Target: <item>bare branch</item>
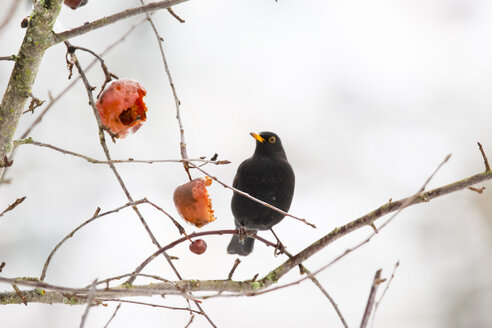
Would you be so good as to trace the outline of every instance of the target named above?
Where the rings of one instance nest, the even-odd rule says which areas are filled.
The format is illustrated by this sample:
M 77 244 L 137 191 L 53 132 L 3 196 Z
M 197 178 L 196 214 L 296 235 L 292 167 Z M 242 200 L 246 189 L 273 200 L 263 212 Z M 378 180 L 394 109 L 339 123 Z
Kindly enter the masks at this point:
M 435 198 L 464 189 L 477 183 L 492 179 L 492 171 L 487 171 L 426 192 L 421 192 L 416 195 L 386 204 L 360 218 L 335 229 L 294 256 L 270 272 L 260 280 L 254 281 L 210 280 L 182 280 L 174 282 L 164 282 L 141 286 L 122 284 L 130 288 L 119 287 L 97 290 L 95 296 L 108 298 L 128 296 L 139 296 L 163 294 L 177 294 L 181 295 L 185 292 L 201 291 L 232 292 L 238 295 L 253 295 L 275 283 L 289 271 L 337 239 L 360 228 L 368 225 L 384 215 L 418 203 L 428 202 Z M 83 304 L 84 300 L 79 298 L 86 296 L 89 291 L 87 288 L 82 289 L 70 288 L 46 284 L 37 280 L 16 279 L 0 278 L 0 282 L 40 288 L 50 290 L 41 296 L 39 290 L 22 292 L 28 302 L 53 303 L 64 303 Z M 2 293 L 0 297 L 0 304 L 17 304 L 23 301 L 16 293 Z M 190 237 L 215 233 L 217 232 L 202 232 L 195 234 L 191 234 Z M 75 294 L 74 298 L 69 300 L 61 293 Z M 227 233 L 238 233 L 233 230 Z M 267 242 L 273 247 L 273 243 Z M 182 238 L 181 242 L 187 239 Z
M 484 160 L 484 163 L 486 171 L 490 171 L 490 166 L 487 157 L 483 148 L 480 142 L 477 142 L 480 151 Z
M 113 281 L 120 280 L 127 277 L 131 277 L 136 276 L 150 278 L 160 281 L 166 282 L 170 282 L 170 280 L 164 278 L 159 276 L 155 275 L 140 273 L 126 273 L 128 274 L 124 274 L 117 276 L 113 277 L 102 280 L 99 281 L 98 284 L 105 284 L 108 289 L 109 287 L 109 283 Z
M 16 294 L 21 300 L 24 305 L 27 306 L 27 298 L 23 294 L 15 283 L 13 283 L 12 286 Z
M 189 239 L 187 234 L 185 230 L 181 224 L 175 219 L 166 211 L 152 202 L 148 200 L 145 201 L 159 211 L 166 215 L 173 223 L 177 228 L 180 234 L 183 234 Z
M 104 327 L 105 328 L 107 328 L 118 312 L 121 307 L 121 301 L 116 308 L 112 315 Z
M 371 326 L 373 327 L 376 314 L 376 313 L 381 302 L 386 293 L 389 288 L 394 277 L 396 271 L 399 266 L 399 261 L 397 261 L 395 265 L 392 273 L 386 284 L 386 285 L 381 295 L 377 301 L 375 303 L 373 314 L 371 322 L 372 323 Z
M 125 10 L 121 12 L 114 14 L 80 26 L 70 30 L 55 34 L 54 39 L 51 45 L 63 42 L 69 39 L 114 23 L 121 20 L 137 15 L 156 11 L 160 9 L 166 9 L 183 2 L 189 1 L 187 0 L 163 0 L 150 3 L 149 4 Z
M 89 291 L 88 296 L 86 300 L 87 305 L 83 315 L 82 314 L 81 322 L 79 327 L 82 328 L 84 328 L 86 319 L 88 315 L 91 305 L 92 301 L 94 298 L 95 288 L 97 284 L 97 280 L 94 280 L 94 281 L 91 286 Z
M 237 189 L 224 183 L 214 176 L 211 175 L 193 163 L 189 163 L 189 165 L 193 168 L 195 168 L 211 178 L 216 181 L 224 187 L 231 190 L 260 204 L 280 213 L 284 215 L 285 216 L 291 217 L 304 223 L 314 228 L 316 228 L 317 227 L 313 224 L 302 218 L 295 216 L 275 207 L 274 206 L 270 204 L 260 200 L 252 196 L 247 193 Z
M 185 20 L 183 19 L 178 15 L 174 12 L 172 8 L 167 8 L 168 12 L 177 20 L 181 23 L 185 23 Z
M 98 99 L 99 97 L 103 91 L 107 83 L 111 82 L 112 78 L 114 78 L 118 79 L 118 77 L 114 74 L 110 72 L 106 64 L 105 63 L 104 59 L 92 50 L 84 47 L 76 46 L 73 46 L 69 47 L 68 52 L 74 52 L 77 50 L 79 50 L 87 52 L 96 58 L 100 63 L 101 68 L 105 76 L 105 80 L 97 96 Z
M 486 188 L 486 186 L 485 188 L 484 186 L 479 188 L 473 187 L 468 187 L 469 190 L 476 192 L 479 194 L 483 194 L 483 193 Z
M 381 275 L 382 269 L 380 269 L 376 271 L 371 287 L 368 299 L 360 327 L 363 328 L 367 327 L 371 313 L 374 307 L 375 298 L 376 296 L 377 290 L 381 282 Z
M 0 107 L 0 158 L 9 157 L 12 151 L 12 145 L 14 133 L 15 132 L 21 115 L 28 98 L 38 72 L 39 66 L 46 50 L 53 44 L 53 26 L 61 7 L 61 0 L 52 0 L 49 5 L 43 2 L 37 1 L 30 16 L 30 20 L 20 49 L 5 92 Z M 0 166 L 0 178 L 3 176 L 4 168 Z
M 222 290 L 235 292 L 248 291 L 252 291 L 257 288 L 258 282 L 246 281 L 218 280 L 182 280 L 175 282 L 163 282 L 144 285 L 137 285 L 125 284 L 116 287 L 95 289 L 94 298 L 116 298 L 132 296 L 176 295 L 183 295 L 183 292 L 190 291 L 218 291 Z M 0 282 L 35 288 L 35 290 L 27 291 L 20 291 L 27 302 L 46 303 L 66 303 L 74 305 L 81 305 L 86 304 L 87 297 L 91 288 L 73 288 L 50 284 L 33 278 L 10 278 L 0 277 Z M 13 292 L 0 293 L 0 304 L 20 304 L 23 302 L 20 296 Z M 66 295 L 73 295 L 68 300 Z
M 106 298 L 98 298 L 94 301 L 101 302 L 117 302 L 124 303 L 141 305 L 153 307 L 162 308 L 173 310 L 185 311 L 203 315 L 203 312 L 198 311 L 187 308 L 174 307 L 150 303 L 133 301 L 129 300 L 118 299 Z
M 172 163 L 195 162 L 208 163 L 216 165 L 221 165 L 230 164 L 230 161 L 226 160 L 213 161 L 207 160 L 201 158 L 184 160 L 182 159 L 167 159 L 145 160 L 139 160 L 131 158 L 127 159 L 107 160 L 100 160 L 92 158 L 88 156 L 71 151 L 60 148 L 56 146 L 36 141 L 31 138 L 25 139 L 19 139 L 14 141 L 14 146 L 15 148 L 20 145 L 33 145 L 48 148 L 64 154 L 74 156 L 85 160 L 93 164 L 110 164 L 133 163 L 149 164 L 158 163 Z
M 314 275 L 303 265 L 301 265 L 303 270 L 307 275 L 307 276 L 318 288 L 328 300 L 334 309 L 342 323 L 342 324 L 345 328 L 349 327 L 337 304 L 333 298 L 325 289 Z
M 0 56 L 0 61 L 15 61 L 17 57 L 15 56 L 17 55 L 11 55 L 9 56 Z
M 232 280 L 232 278 L 234 274 L 234 273 L 238 266 L 241 262 L 242 261 L 238 258 L 237 257 L 233 265 L 233 266 L 230 271 L 228 275 L 228 280 Z
M 181 156 L 183 160 L 189 159 L 188 158 L 184 132 L 184 128 L 181 117 L 180 108 L 181 103 L 178 96 L 169 67 L 165 54 L 163 44 L 163 39 L 160 35 L 150 15 L 147 13 L 147 19 L 152 28 L 157 40 L 161 56 L 167 77 L 173 94 L 175 104 L 176 112 L 176 120 L 177 118 L 180 134 L 180 146 Z M 190 181 L 192 180 L 189 170 L 189 166 L 188 162 L 184 161 L 183 166 L 188 176 Z M 171 10 L 170 12 L 173 16 L 177 17 Z M 144 5 L 144 1 L 140 0 L 141 4 Z M 179 17 L 177 18 L 181 21 Z
M 16 201 L 7 207 L 4 211 L 0 213 L 0 217 L 4 215 L 6 213 L 12 210 L 20 204 L 26 199 L 26 196 L 16 199 Z
M 190 326 L 192 323 L 194 319 L 194 315 L 191 315 L 189 320 L 185 327 L 186 328 L 190 327 Z

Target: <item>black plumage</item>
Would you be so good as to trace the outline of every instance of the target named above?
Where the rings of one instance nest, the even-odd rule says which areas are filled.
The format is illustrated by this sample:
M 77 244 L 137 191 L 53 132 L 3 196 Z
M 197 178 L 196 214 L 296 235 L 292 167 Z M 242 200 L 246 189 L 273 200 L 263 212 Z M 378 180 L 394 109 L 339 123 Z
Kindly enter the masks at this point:
M 261 132 L 260 134 L 250 133 L 256 140 L 256 147 L 254 155 L 240 164 L 233 182 L 234 187 L 258 199 L 268 203 L 286 212 L 290 207 L 293 196 L 295 184 L 295 175 L 288 161 L 280 139 L 274 132 Z M 267 230 L 282 220 L 285 216 L 280 213 L 243 196 L 235 192 L 232 198 L 231 207 L 237 228 L 243 228 L 255 230 Z M 254 239 L 249 237 L 243 239 L 238 236 L 234 235 L 227 249 L 228 253 L 246 256 L 252 252 L 254 244 Z

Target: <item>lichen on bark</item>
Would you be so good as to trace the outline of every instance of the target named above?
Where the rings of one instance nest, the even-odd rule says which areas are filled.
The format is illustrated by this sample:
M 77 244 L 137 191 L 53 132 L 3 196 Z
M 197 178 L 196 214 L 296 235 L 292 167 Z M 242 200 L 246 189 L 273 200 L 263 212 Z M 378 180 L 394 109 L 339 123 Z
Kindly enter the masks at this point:
M 54 42 L 53 26 L 60 11 L 62 0 L 50 0 L 48 6 L 48 2 L 43 0 L 36 2 L 33 8 L 23 41 L 19 51 L 16 57 L 15 64 L 0 106 L 0 178 L 3 176 L 5 160 L 11 156 L 14 134 L 22 113 L 24 107 L 30 95 L 40 64 L 45 52 Z

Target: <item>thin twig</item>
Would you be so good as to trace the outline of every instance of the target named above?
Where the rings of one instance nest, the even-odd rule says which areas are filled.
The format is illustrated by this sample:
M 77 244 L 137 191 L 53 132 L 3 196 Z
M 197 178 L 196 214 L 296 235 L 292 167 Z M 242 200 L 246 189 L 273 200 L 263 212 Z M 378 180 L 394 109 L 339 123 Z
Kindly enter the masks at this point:
M 483 194 L 483 193 L 486 188 L 486 187 L 483 186 L 479 188 L 473 187 L 468 187 L 469 190 L 476 192 L 479 194 Z
M 100 160 L 92 158 L 88 156 L 81 154 L 52 145 L 36 141 L 31 138 L 25 139 L 19 139 L 14 141 L 14 147 L 17 147 L 21 145 L 31 145 L 48 148 L 64 154 L 74 156 L 85 160 L 90 163 L 95 164 L 114 164 L 137 163 L 145 164 L 162 163 L 175 163 L 192 162 L 196 162 L 207 163 L 217 165 L 224 165 L 232 163 L 227 160 L 222 160 L 216 161 L 206 160 L 201 158 L 182 160 L 184 159 L 166 159 L 144 160 L 132 159 L 134 158 L 124 159 Z
M 382 269 L 380 269 L 376 271 L 371 287 L 368 299 L 366 306 L 361 323 L 360 328 L 366 328 L 372 311 L 374 307 L 375 298 L 376 296 L 377 290 L 381 282 L 381 275 Z
M 97 284 L 97 278 L 92 284 L 92 285 L 90 288 L 89 293 L 87 299 L 87 305 L 84 314 L 83 314 L 81 319 L 80 328 L 84 328 L 85 324 L 91 305 L 92 301 L 94 298 L 95 288 Z
M 490 166 L 487 157 L 483 148 L 480 142 L 477 142 L 480 151 L 484 160 L 484 163 L 486 171 L 490 171 Z
M 195 316 L 192 314 L 190 317 L 189 321 L 188 322 L 185 326 L 184 328 L 187 328 L 191 326 L 189 325 L 191 325 L 193 321 Z
M 105 328 L 107 328 L 118 312 L 120 308 L 122 303 L 120 302 L 116 308 L 112 315 L 104 327 Z
M 6 264 L 6 262 L 2 261 L 0 264 L 0 273 L 1 273 Z
M 337 314 L 342 323 L 345 328 L 349 327 L 337 304 L 330 294 L 327 292 L 315 276 L 311 275 L 310 280 L 316 285 L 329 301 Z M 303 267 L 305 271 L 309 276 L 312 273 L 303 266 Z
M 371 321 L 371 327 L 374 327 L 374 323 L 377 311 L 380 304 L 382 300 L 390 286 L 393 279 L 396 271 L 399 266 L 400 262 L 398 260 L 395 264 L 393 271 L 389 279 L 388 280 L 384 289 L 378 300 L 375 302 L 374 309 Z
M 78 27 L 59 33 L 55 34 L 53 38 L 52 45 L 56 44 L 86 33 L 114 23 L 121 20 L 137 15 L 156 11 L 160 9 L 166 9 L 189 0 L 163 0 L 150 3 L 146 5 L 125 10 L 99 19 L 82 25 Z
M 16 201 L 8 206 L 4 211 L 0 213 L 0 217 L 1 217 L 6 213 L 12 210 L 20 204 L 26 199 L 26 196 L 16 199 Z
M 84 47 L 76 46 L 70 46 L 68 50 L 69 53 L 72 53 L 78 50 L 84 51 L 89 53 L 92 55 L 100 62 L 101 68 L 105 76 L 105 80 L 97 96 L 98 99 L 105 87 L 112 79 L 113 77 L 117 79 L 119 78 L 114 74 L 110 72 L 103 58 L 96 53 L 90 49 Z
M 18 296 L 20 297 L 24 305 L 27 306 L 27 299 L 25 295 L 21 292 L 17 285 L 13 283 L 12 286 L 14 290 L 17 295 Z
M 185 20 L 183 19 L 174 12 L 172 8 L 167 8 L 167 11 L 176 19 L 181 23 L 185 23 Z
M 173 310 L 186 311 L 190 311 L 194 313 L 202 315 L 203 313 L 199 311 L 194 310 L 187 308 L 168 306 L 150 303 L 135 301 L 119 299 L 109 298 L 96 298 L 95 301 L 102 302 L 115 302 L 134 304 L 147 306 L 154 307 L 163 308 Z
M 232 278 L 234 274 L 234 273 L 238 266 L 241 262 L 242 261 L 238 258 L 236 258 L 236 259 L 233 266 L 230 271 L 228 275 L 228 280 L 232 280 Z
M 182 225 L 167 212 L 163 209 L 152 202 L 148 200 L 145 201 L 159 211 L 165 214 L 174 224 L 177 228 L 180 234 L 184 234 L 188 239 L 188 236 L 185 230 Z
M 147 19 L 152 28 L 157 40 L 161 56 L 167 77 L 173 94 L 175 104 L 176 112 L 176 118 L 178 122 L 180 134 L 180 146 L 181 156 L 183 160 L 187 160 L 188 158 L 183 125 L 180 112 L 180 105 L 181 103 L 178 96 L 169 67 L 165 54 L 163 44 L 163 39 L 160 35 L 152 19 L 148 13 L 147 15 Z M 192 180 L 189 170 L 189 165 L 187 161 L 183 161 L 183 166 L 188 176 L 190 181 Z M 141 4 L 145 5 L 144 1 L 140 0 Z
M 154 275 L 141 273 L 127 273 L 121 275 L 105 279 L 98 282 L 98 286 L 100 284 L 105 284 L 109 289 L 109 282 L 122 279 L 127 277 L 131 277 L 136 276 L 150 278 L 160 281 L 165 282 L 170 282 L 170 280 Z
M 0 56 L 0 61 L 15 61 L 17 57 L 15 56 L 17 55 L 11 55 L 9 56 Z
M 252 196 L 247 193 L 226 184 L 214 176 L 211 175 L 198 166 L 193 163 L 189 163 L 190 167 L 195 168 L 211 178 L 216 181 L 224 187 L 231 190 L 260 204 L 280 213 L 286 216 L 293 218 L 302 222 L 314 228 L 316 228 L 317 227 L 313 224 L 302 218 L 295 216 L 275 207 L 274 206 L 270 204 L 260 200 Z

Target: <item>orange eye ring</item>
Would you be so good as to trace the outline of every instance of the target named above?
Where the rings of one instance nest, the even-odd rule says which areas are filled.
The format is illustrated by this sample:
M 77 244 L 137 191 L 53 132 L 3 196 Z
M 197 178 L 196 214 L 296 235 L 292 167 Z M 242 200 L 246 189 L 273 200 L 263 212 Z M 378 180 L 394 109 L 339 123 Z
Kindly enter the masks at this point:
M 273 144 L 274 143 L 276 142 L 276 138 L 273 136 L 269 138 L 268 141 Z

